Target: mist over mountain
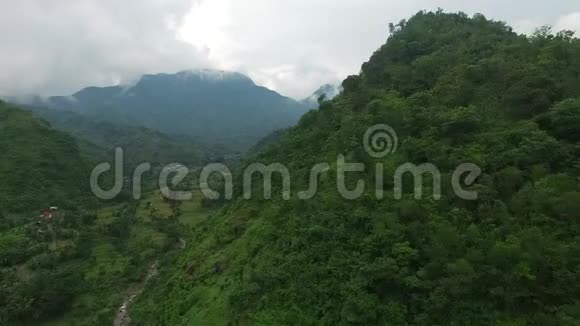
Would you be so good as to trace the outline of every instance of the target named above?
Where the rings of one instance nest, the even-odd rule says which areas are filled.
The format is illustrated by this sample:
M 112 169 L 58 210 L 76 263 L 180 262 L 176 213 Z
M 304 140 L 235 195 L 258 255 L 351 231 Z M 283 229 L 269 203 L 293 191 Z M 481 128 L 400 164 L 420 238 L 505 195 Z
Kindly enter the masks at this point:
M 225 38 L 227 27 L 243 30 L 225 15 L 252 6 L 248 1 L 227 11 L 223 1 L 198 1 L 192 21 L 207 20 L 190 28 L 204 35 L 190 35 L 203 45 L 196 49 L 223 60 L 223 67 L 237 61 L 204 41 L 235 47 L 262 64 L 258 74 L 249 66 L 241 67 L 259 82 L 282 90 L 278 82 L 296 80 L 295 89 L 315 89 L 334 70 L 349 71 L 330 55 L 316 56 L 316 49 L 326 38 L 345 44 L 330 52 L 335 57 L 354 50 L 367 53 L 362 68 L 338 85 L 325 84 L 304 100 L 293 100 L 257 84 L 241 73 L 212 70 L 146 75 L 128 85 L 85 88 L 69 96 L 9 100 L 22 105 L 0 104 L 0 325 L 236 325 L 391 325 L 395 326 L 468 325 L 580 325 L 580 39 L 571 31 L 542 27 L 532 34 L 520 34 L 517 28 L 480 14 L 422 10 L 394 25 L 383 22 L 389 11 L 373 10 L 372 3 L 335 2 L 331 14 L 342 22 L 332 25 L 314 5 L 279 8 L 299 30 L 311 33 L 303 12 L 316 15 L 324 37 L 291 38 L 292 46 L 278 46 L 269 38 L 261 38 L 261 46 L 276 51 L 267 61 L 248 38 Z M 63 10 L 67 17 L 57 28 L 104 41 L 116 51 L 58 38 L 30 35 L 11 19 L 26 23 L 32 15 L 9 11 L 0 22 L 10 37 L 0 53 L 0 62 L 17 68 L 4 70 L 1 90 L 40 89 L 39 80 L 54 89 L 75 82 L 76 75 L 65 81 L 58 73 L 43 75 L 43 68 L 83 75 L 76 59 L 107 80 L 123 80 L 108 70 L 133 71 L 132 61 L 149 68 L 137 71 L 164 71 L 155 64 L 183 62 L 179 60 L 144 60 L 177 50 L 172 44 L 151 42 L 162 23 L 177 26 L 176 17 L 142 15 L 134 3 L 126 13 L 116 4 L 105 21 L 89 19 L 103 1 L 79 1 L 83 14 L 72 3 L 38 6 L 38 24 L 44 27 Z M 371 49 L 356 41 L 365 37 L 349 24 L 363 25 L 381 15 L 376 31 L 391 34 Z M 260 12 L 243 17 L 249 21 L 275 17 L 266 7 L 283 5 L 283 1 L 260 3 Z M 263 29 L 272 37 L 287 41 L 282 20 Z M 43 51 L 17 49 L 10 41 L 34 41 Z M 35 1 L 20 1 L 15 12 L 30 13 Z M 109 29 L 121 37 L 122 47 L 107 35 L 89 33 Z M 124 32 L 119 23 L 132 17 L 136 33 Z M 90 23 L 92 29 L 74 28 L 69 18 Z M 308 51 L 297 62 L 286 55 L 296 49 Z M 153 13 L 162 10 L 156 4 L 138 3 Z M 51 54 L 51 45 L 70 54 L 64 57 Z M 118 147 L 124 148 L 123 160 L 111 154 Z M 87 55 L 105 59 L 107 70 Z M 177 13 L 184 10 L 177 2 L 168 1 Z M 531 17 L 530 8 L 518 8 L 518 13 Z M 557 7 L 557 0 L 541 7 Z M 260 35 L 250 28 L 244 35 Z M 141 60 L 132 52 L 145 52 Z M 136 28 L 146 21 L 149 29 Z M 569 21 L 580 21 L 573 13 Z
M 243 151 L 247 149 L 263 137 L 276 130 L 294 125 L 307 110 L 307 106 L 264 87 L 258 86 L 248 77 L 240 73 L 211 70 L 196 70 L 169 74 L 144 75 L 135 85 L 106 87 L 88 87 L 70 96 L 59 96 L 28 101 L 28 105 L 75 112 L 99 121 L 107 121 L 122 125 L 141 126 L 171 134 L 180 134 L 193 137 L 196 142 L 209 145 L 219 144 L 231 149 Z
M 338 85 L 329 84 L 325 84 L 318 89 L 310 96 L 300 101 L 302 104 L 309 108 L 318 108 L 319 104 L 319 99 L 330 100 L 334 99 L 335 97 L 339 95 L 342 90 L 342 86 Z

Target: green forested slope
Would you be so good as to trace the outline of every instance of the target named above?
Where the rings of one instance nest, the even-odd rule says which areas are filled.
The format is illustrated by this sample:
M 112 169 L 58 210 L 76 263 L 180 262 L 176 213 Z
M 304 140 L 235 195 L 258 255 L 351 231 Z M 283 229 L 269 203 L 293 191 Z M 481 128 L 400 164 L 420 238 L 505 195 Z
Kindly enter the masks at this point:
M 51 128 L 47 122 L 21 109 L 0 102 L 0 325 L 111 325 L 122 303 L 131 295 L 136 293 L 160 254 L 179 250 L 179 238 L 183 223 L 201 220 L 206 217 L 198 212 L 199 200 L 179 205 L 164 199 L 159 193 L 147 192 L 141 201 L 131 201 L 128 195 L 125 202 L 97 202 L 89 189 L 89 167 L 83 160 L 74 138 Z M 40 212 L 50 206 L 59 206 L 50 219 L 39 217 Z M 181 217 L 180 209 L 189 213 L 187 217 Z M 156 155 L 141 149 L 144 155 Z
M 194 139 L 197 144 L 209 147 L 220 145 L 231 151 L 245 151 L 261 138 L 278 129 L 293 126 L 308 109 L 302 104 L 266 88 L 257 85 L 248 77 L 239 73 L 208 70 L 195 70 L 169 74 L 144 75 L 134 86 L 96 87 L 88 87 L 68 97 L 53 97 L 31 104 L 35 106 L 76 112 L 95 121 L 103 121 L 155 130 L 171 135 L 185 135 Z
M 103 160 L 109 160 L 116 147 L 124 149 L 124 159 L 130 167 L 145 162 L 150 163 L 154 166 L 178 162 L 189 166 L 194 165 L 199 165 L 209 157 L 215 157 L 221 155 L 219 146 L 207 147 L 203 148 L 185 136 L 170 136 L 157 131 L 141 127 L 135 127 L 97 120 L 80 114 L 68 111 L 37 108 L 30 108 L 33 112 L 45 118 L 53 128 L 66 132 L 80 141 L 82 153 L 92 161 Z
M 59 131 L 54 130 L 43 120 L 30 113 L 0 102 L 0 207 L 6 211 L 30 212 L 39 211 L 49 206 L 73 207 L 86 197 L 89 191 L 88 182 L 84 182 L 88 175 L 88 168 L 80 157 L 78 146 L 73 138 Z
M 580 41 L 567 33 L 553 34 L 543 29 L 531 37 L 517 35 L 505 24 L 488 20 L 482 16 L 423 12 L 392 28 L 391 38 L 363 65 L 362 74 L 345 79 L 343 94 L 303 117 L 298 127 L 289 131 L 282 140 L 260 155 L 260 162 L 283 162 L 292 172 L 293 199 L 284 202 L 279 193 L 271 200 L 233 200 L 219 216 L 195 227 L 187 253 L 164 261 L 159 277 L 136 303 L 131 314 L 138 324 L 180 325 L 223 324 L 254 325 L 574 325 L 580 322 L 580 197 L 579 172 L 580 96 Z M 375 199 L 374 163 L 384 163 L 385 176 L 392 176 L 397 166 L 407 162 L 436 164 L 443 173 L 442 200 L 412 198 L 412 188 L 405 184 L 402 200 L 393 198 L 393 184 L 388 178 L 384 185 L 386 199 Z M 349 162 L 361 162 L 373 167 L 357 175 L 368 183 L 362 197 L 351 201 L 343 199 L 336 190 L 336 157 L 343 153 Z M 368 127 L 385 122 L 399 134 L 399 151 L 380 160 L 366 154 L 361 142 Z M 484 172 L 470 189 L 480 193 L 477 201 L 461 201 L 450 189 L 450 175 L 458 164 L 467 162 L 476 163 Z M 298 199 L 295 192 L 307 189 L 308 174 L 315 163 L 331 163 L 331 170 L 322 176 L 317 197 L 304 201 Z M 425 180 L 425 193 L 429 193 L 429 180 Z M 348 185 L 354 187 L 354 174 Z

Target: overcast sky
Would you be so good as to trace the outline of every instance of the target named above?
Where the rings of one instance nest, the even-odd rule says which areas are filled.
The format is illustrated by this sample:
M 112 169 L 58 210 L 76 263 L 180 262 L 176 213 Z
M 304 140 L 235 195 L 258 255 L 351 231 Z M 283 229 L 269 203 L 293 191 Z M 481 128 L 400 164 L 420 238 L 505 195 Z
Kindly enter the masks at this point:
M 295 98 L 307 97 L 323 83 L 337 83 L 350 74 L 358 73 L 361 65 L 388 38 L 388 23 L 397 22 L 421 10 L 442 8 L 447 11 L 464 11 L 471 14 L 480 12 L 488 17 L 506 21 L 520 32 L 532 32 L 535 27 L 548 24 L 558 29 L 572 29 L 580 32 L 580 0 L 481 0 L 477 1 L 453 0 L 165 0 L 0 0 L 0 95 L 68 95 L 85 86 L 103 86 L 132 82 L 145 73 L 170 72 L 199 68 L 210 68 L 239 71 L 247 74 L 258 83 Z

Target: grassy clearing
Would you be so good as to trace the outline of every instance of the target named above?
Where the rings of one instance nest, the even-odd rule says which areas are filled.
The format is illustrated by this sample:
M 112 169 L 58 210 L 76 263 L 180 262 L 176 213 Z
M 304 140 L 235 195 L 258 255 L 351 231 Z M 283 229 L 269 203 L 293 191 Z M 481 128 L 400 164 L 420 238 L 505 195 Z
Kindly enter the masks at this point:
M 140 201 L 136 212 L 136 216 L 144 222 L 148 223 L 151 222 L 151 216 L 155 215 L 162 218 L 168 218 L 173 215 L 173 210 L 172 212 L 171 206 L 164 198 L 160 191 L 156 191 L 144 197 L 141 201 Z
M 111 206 L 107 206 L 99 208 L 97 212 L 97 219 L 96 224 L 101 226 L 105 226 L 111 224 L 116 218 L 115 214 L 117 214 L 122 207 L 122 205 L 113 205 Z
M 187 226 L 191 227 L 195 226 L 204 221 L 211 215 L 216 211 L 213 209 L 209 209 L 202 206 L 203 195 L 200 190 L 196 190 L 193 192 L 193 196 L 192 200 L 182 202 L 180 209 L 181 209 L 181 214 L 179 217 L 179 221 L 183 224 Z

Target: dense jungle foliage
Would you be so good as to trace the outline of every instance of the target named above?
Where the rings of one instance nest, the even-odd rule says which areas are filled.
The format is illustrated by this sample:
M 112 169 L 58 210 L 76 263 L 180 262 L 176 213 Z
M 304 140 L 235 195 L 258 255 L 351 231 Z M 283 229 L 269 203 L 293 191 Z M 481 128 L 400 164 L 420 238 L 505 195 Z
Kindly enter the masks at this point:
M 73 138 L 62 132 L 52 129 L 47 122 L 30 113 L 0 102 L 0 168 L 0 211 L 34 211 L 43 209 L 58 202 L 67 207 L 75 207 L 88 197 L 89 190 L 88 183 L 83 183 L 89 167 L 81 158 L 77 144 Z
M 0 325 L 24 325 L 39 324 L 62 325 L 100 325 L 111 324 L 127 290 L 141 283 L 148 268 L 159 255 L 176 249 L 185 218 L 178 220 L 182 206 L 164 199 L 159 193 L 148 191 L 141 201 L 131 201 L 128 194 L 124 202 L 97 202 L 89 190 L 89 165 L 82 155 L 76 140 L 63 132 L 55 130 L 45 121 L 24 110 L 4 103 L 0 103 L 0 259 Z M 188 202 L 182 209 L 195 218 L 191 207 L 196 202 Z M 44 214 L 52 205 L 57 207 L 50 217 Z
M 409 20 L 392 26 L 390 39 L 363 65 L 361 73 L 343 81 L 344 93 L 301 118 L 300 124 L 258 156 L 260 162 L 285 164 L 292 173 L 292 199 L 283 201 L 278 183 L 273 200 L 236 198 L 217 216 L 195 227 L 187 253 L 165 259 L 158 277 L 130 309 L 137 324 L 176 325 L 216 324 L 221 325 L 577 325 L 580 321 L 580 146 L 580 41 L 567 31 L 555 33 L 544 27 L 532 36 L 517 35 L 506 23 L 487 20 L 483 15 L 449 14 L 441 12 L 420 12 Z M 383 163 L 384 176 L 392 176 L 399 165 L 406 163 L 432 163 L 442 171 L 442 198 L 437 200 L 427 194 L 420 200 L 414 199 L 412 181 L 406 179 L 402 200 L 393 197 L 393 182 L 387 177 L 382 187 L 386 197 L 378 201 L 375 196 L 375 163 Z M 368 155 L 361 144 L 366 130 L 375 124 L 389 124 L 399 135 L 399 151 L 378 160 Z M 336 191 L 337 155 L 344 154 L 348 162 L 366 163 L 366 172 L 350 174 L 347 180 L 351 190 L 359 179 L 367 182 L 365 193 L 356 200 L 346 200 Z M 457 165 L 468 162 L 477 164 L 484 172 L 469 189 L 479 193 L 476 201 L 461 200 L 452 191 L 450 177 Z M 331 169 L 320 177 L 318 193 L 310 200 L 299 200 L 295 193 L 307 189 L 310 170 L 317 163 L 330 163 Z M 429 194 L 431 181 L 426 177 L 424 193 Z M 236 184 L 239 196 L 241 183 Z

